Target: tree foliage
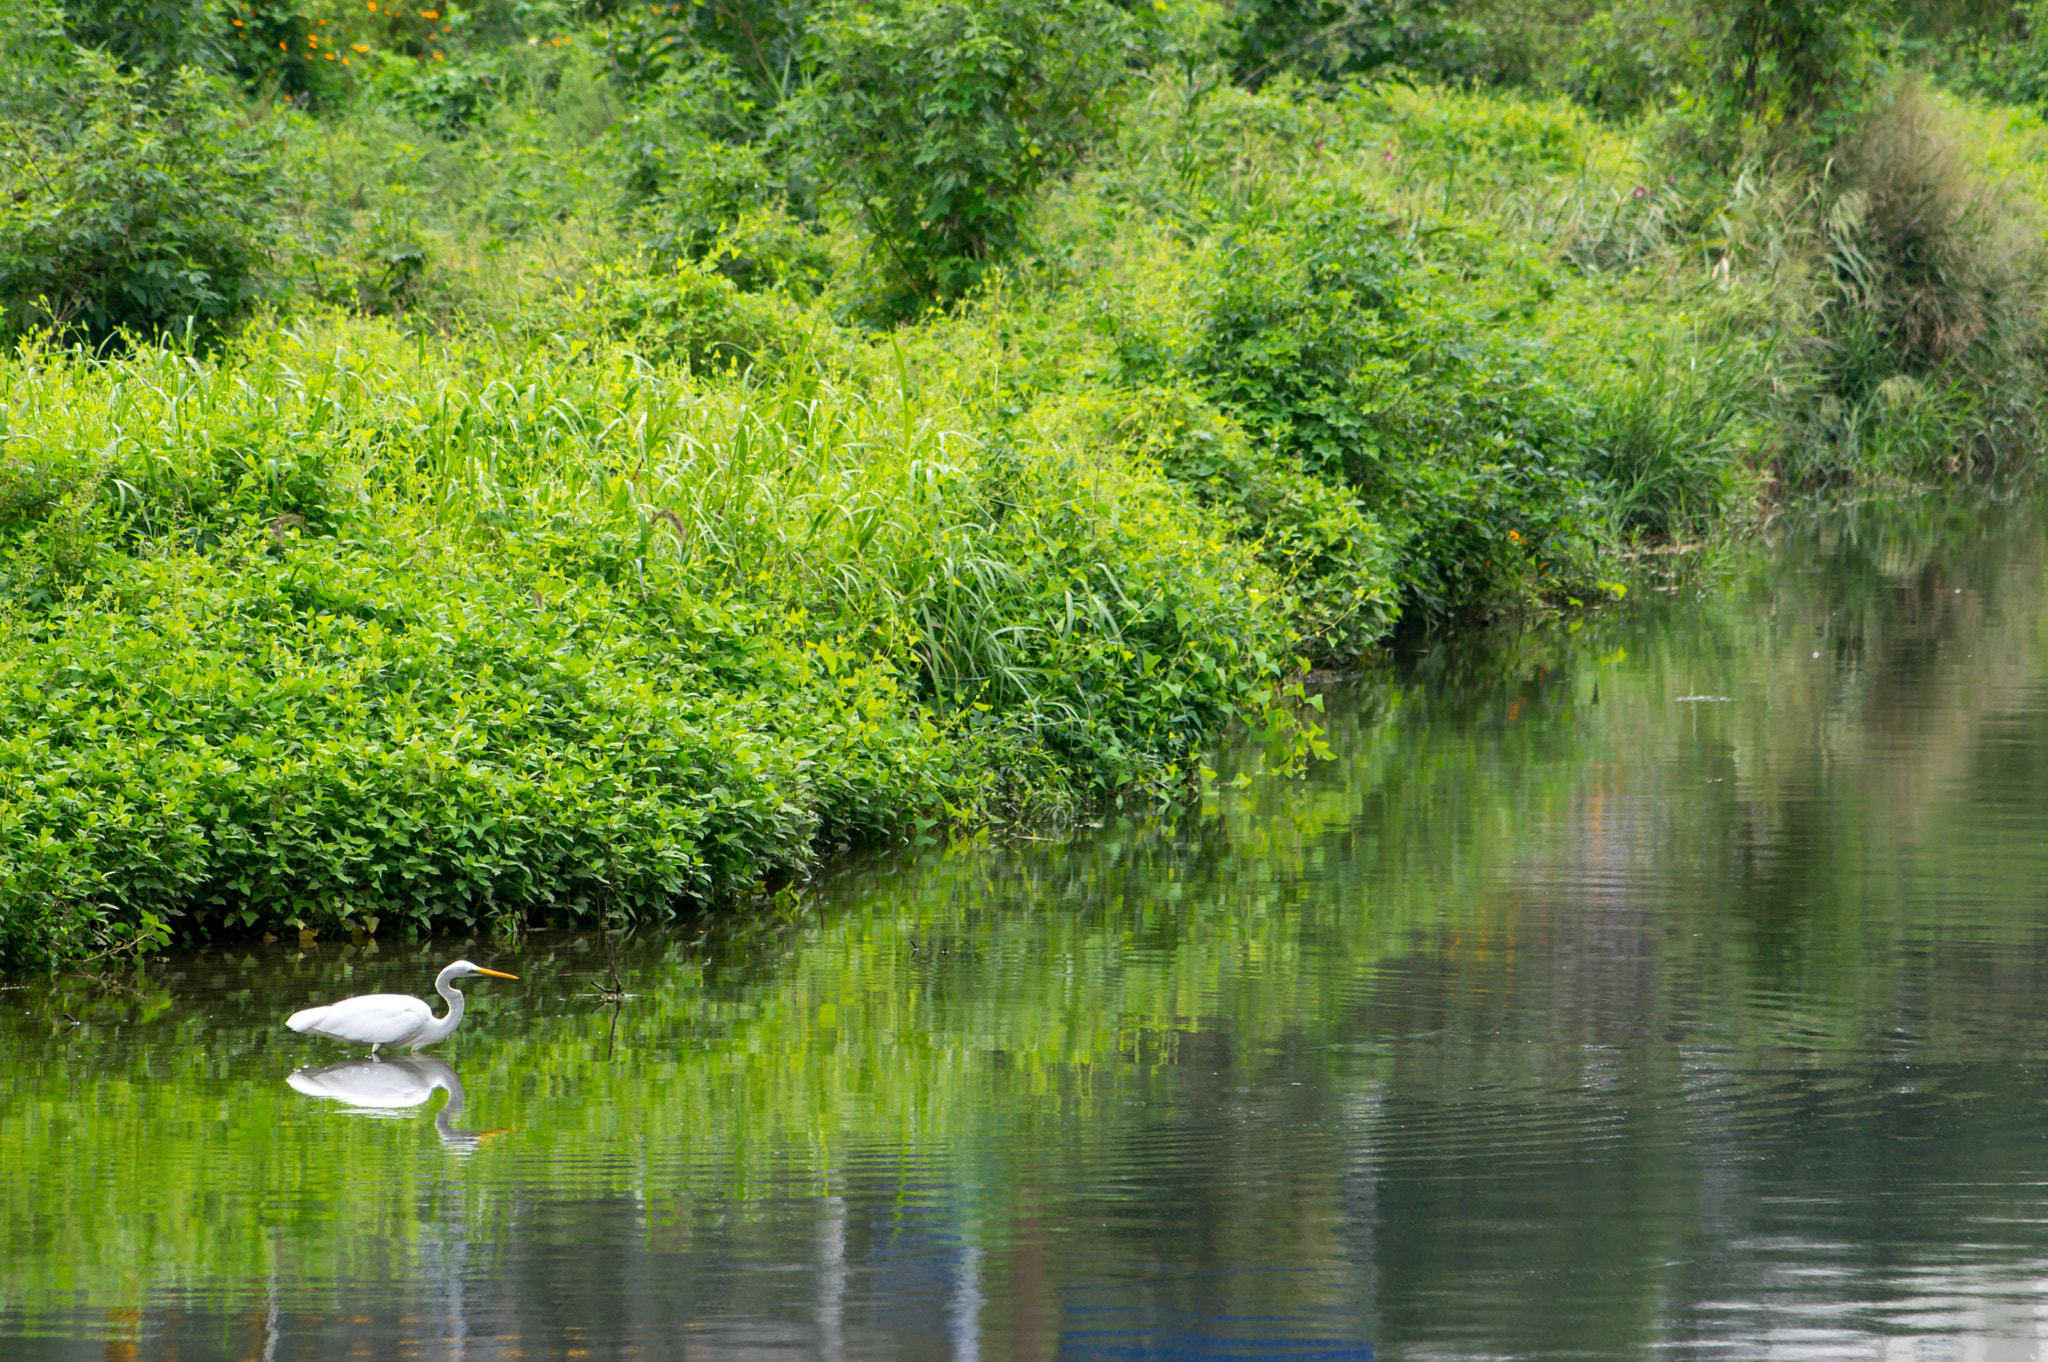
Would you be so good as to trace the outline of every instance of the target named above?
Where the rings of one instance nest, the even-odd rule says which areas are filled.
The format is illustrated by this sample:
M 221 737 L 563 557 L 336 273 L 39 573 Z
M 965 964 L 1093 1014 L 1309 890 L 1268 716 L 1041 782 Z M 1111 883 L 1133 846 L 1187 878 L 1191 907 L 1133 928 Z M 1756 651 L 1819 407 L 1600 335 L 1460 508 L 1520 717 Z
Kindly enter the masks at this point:
M 1029 211 L 1038 188 L 1072 162 L 1105 119 L 1108 92 L 1122 76 L 1126 21 L 1105 0 L 1040 0 L 994 7 L 964 0 L 890 0 L 840 9 L 823 28 L 817 116 L 823 163 L 857 205 L 887 273 L 905 302 L 956 298 L 1026 243 Z
M 1454 32 L 1444 21 L 1450 0 L 1235 0 L 1228 13 L 1230 60 L 1237 80 L 1254 87 L 1287 70 L 1326 78 L 1372 71 L 1391 65 L 1424 63 Z
M 143 75 L 153 82 L 168 81 L 181 67 L 216 67 L 223 57 L 223 21 L 207 0 L 65 0 L 62 9 L 65 30 L 71 39 L 84 48 L 106 52 L 123 71 Z
M 274 126 L 233 111 L 231 92 L 218 80 L 187 66 L 154 92 L 140 75 L 123 73 L 104 53 L 86 52 L 45 85 L 34 108 L 19 108 L 13 133 L 0 143 L 0 336 L 45 329 L 100 344 L 121 333 L 154 334 L 184 331 L 207 337 L 244 317 L 263 295 L 280 228 L 267 203 L 275 169 Z

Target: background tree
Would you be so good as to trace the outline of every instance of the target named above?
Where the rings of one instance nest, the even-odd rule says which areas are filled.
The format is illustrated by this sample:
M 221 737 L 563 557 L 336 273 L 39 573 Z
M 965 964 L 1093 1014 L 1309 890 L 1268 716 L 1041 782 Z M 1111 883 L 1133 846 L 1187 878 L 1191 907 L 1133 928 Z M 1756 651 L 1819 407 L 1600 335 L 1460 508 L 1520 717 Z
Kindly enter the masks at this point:
M 65 0 L 62 6 L 64 28 L 72 40 L 84 48 L 104 51 L 126 72 L 142 75 L 153 82 L 167 81 L 181 67 L 217 68 L 222 62 L 224 20 L 206 0 Z
M 1717 60 L 1715 87 L 1728 110 L 1774 126 L 1802 124 L 1835 107 L 1865 83 L 1869 68 L 1869 32 L 1878 16 L 1861 0 L 1703 0 L 1707 27 L 1714 34 Z
M 1232 71 L 1238 82 L 1254 88 L 1290 68 L 1320 79 L 1373 71 L 1394 65 L 1426 64 L 1454 36 L 1455 28 L 1444 20 L 1450 0 L 1234 0 L 1227 13 Z
M 272 256 L 283 232 L 272 211 L 269 194 L 277 173 L 273 122 L 235 112 L 233 91 L 221 80 L 185 66 L 152 91 L 144 76 L 123 73 L 105 53 L 70 50 L 46 59 L 35 82 L 19 77 L 10 85 L 9 134 L 0 144 L 0 337 L 43 329 L 98 345 L 124 332 L 139 335 L 192 331 L 203 340 L 246 315 L 266 291 Z
M 843 7 L 824 24 L 815 114 L 822 164 L 856 205 L 902 304 L 957 297 L 1024 244 L 1029 206 L 1045 181 L 1069 165 L 1104 121 L 1108 92 L 1123 76 L 1127 19 L 1103 0 L 1029 0 L 997 6 L 971 0 L 895 0 L 881 4 Z

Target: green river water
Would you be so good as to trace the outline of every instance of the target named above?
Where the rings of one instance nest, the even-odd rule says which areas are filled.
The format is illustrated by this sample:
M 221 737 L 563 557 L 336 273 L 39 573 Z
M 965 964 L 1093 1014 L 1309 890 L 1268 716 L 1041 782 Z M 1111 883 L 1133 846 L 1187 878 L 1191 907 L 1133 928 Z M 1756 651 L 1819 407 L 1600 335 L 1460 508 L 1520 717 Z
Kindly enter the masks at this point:
M 28 980 L 0 991 L 0 1359 L 626 1358 L 1099 1359 L 1822 1358 L 2048 1360 L 2048 599 L 2038 513 L 1914 503 L 1857 506 L 1620 608 L 1417 654 L 1326 696 L 1333 759 L 1299 780 L 1255 778 L 1177 816 L 1126 816 L 1052 839 L 898 852 L 839 869 L 762 922 L 601 938 L 541 932 L 513 941 L 236 944 L 168 957 L 122 975 L 123 989 Z M 459 954 L 522 978 L 472 982 L 463 1028 L 419 1060 L 364 1064 L 352 1048 L 284 1031 L 289 1011 L 356 992 L 429 992 L 434 970 Z M 609 1006 L 592 993 L 614 970 L 632 997 Z

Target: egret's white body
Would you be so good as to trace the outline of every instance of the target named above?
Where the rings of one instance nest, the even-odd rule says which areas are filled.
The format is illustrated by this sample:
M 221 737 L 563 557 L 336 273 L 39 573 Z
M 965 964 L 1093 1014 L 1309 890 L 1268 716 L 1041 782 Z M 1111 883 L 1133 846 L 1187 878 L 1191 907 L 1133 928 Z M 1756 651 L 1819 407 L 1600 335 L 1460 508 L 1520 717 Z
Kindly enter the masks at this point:
M 465 997 L 451 985 L 451 979 L 472 975 L 515 980 L 517 976 L 484 968 L 460 959 L 440 971 L 435 987 L 448 1003 L 448 1012 L 436 1019 L 426 1001 L 408 995 L 376 994 L 353 997 L 327 1006 L 304 1009 L 287 1018 L 286 1025 L 295 1032 L 319 1034 L 370 1046 L 373 1056 L 381 1046 L 408 1046 L 415 1051 L 444 1039 L 457 1028 L 465 1012 Z

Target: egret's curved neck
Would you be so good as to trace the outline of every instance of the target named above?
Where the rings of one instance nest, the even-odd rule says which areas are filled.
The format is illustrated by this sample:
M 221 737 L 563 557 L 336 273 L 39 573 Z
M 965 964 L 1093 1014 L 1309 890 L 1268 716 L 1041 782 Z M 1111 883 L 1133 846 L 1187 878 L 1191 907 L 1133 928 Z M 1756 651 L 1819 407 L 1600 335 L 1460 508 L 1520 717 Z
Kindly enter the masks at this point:
M 424 1044 L 444 1038 L 454 1030 L 462 1018 L 465 1008 L 465 999 L 463 994 L 453 986 L 451 970 L 445 968 L 436 979 L 436 989 L 448 1003 L 448 1010 L 444 1016 L 434 1020 L 424 1032 L 418 1044 Z

